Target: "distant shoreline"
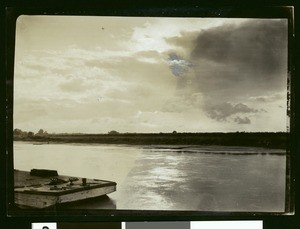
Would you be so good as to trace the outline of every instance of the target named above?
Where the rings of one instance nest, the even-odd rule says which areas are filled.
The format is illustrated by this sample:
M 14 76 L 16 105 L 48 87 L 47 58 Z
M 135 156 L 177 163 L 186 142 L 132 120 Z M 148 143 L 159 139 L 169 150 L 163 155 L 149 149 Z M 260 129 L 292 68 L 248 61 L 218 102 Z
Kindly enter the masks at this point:
M 146 145 L 203 145 L 238 146 L 259 147 L 279 149 L 287 149 L 287 141 L 288 133 L 281 132 L 275 133 L 268 133 L 270 132 L 260 133 L 237 132 L 235 133 L 164 133 L 142 134 L 138 133 L 110 134 L 49 134 L 46 136 L 18 137 L 14 136 L 14 141 L 25 141 L 43 143 L 87 143 L 110 144 Z

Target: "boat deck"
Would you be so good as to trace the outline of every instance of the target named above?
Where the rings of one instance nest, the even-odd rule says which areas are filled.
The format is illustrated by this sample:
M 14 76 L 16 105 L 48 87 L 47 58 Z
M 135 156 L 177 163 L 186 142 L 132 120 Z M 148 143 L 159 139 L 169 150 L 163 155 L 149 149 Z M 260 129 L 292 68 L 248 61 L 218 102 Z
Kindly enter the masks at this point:
M 86 183 L 83 184 L 82 178 L 76 178 L 68 176 L 58 176 L 42 177 L 34 176 L 30 175 L 30 172 L 14 170 L 14 188 L 15 192 L 38 193 L 42 195 L 44 194 L 47 195 L 61 195 L 74 192 L 102 187 L 111 186 L 115 186 L 116 184 L 115 182 L 103 180 L 93 179 L 86 179 Z M 70 178 L 73 178 L 74 181 L 70 182 Z M 57 184 L 55 184 L 55 180 L 58 180 Z
M 96 197 L 110 193 L 116 190 L 116 183 L 111 181 L 94 179 L 90 179 L 66 176 L 61 175 L 41 176 L 33 175 L 29 172 L 25 171 L 14 170 L 14 184 L 15 200 L 16 204 L 24 205 L 30 206 L 33 199 L 37 198 L 42 201 L 48 199 L 50 200 L 43 204 L 42 203 L 41 207 L 50 205 L 58 203 L 70 202 L 79 200 L 84 199 Z M 35 203 L 32 207 L 40 207 L 39 203 Z

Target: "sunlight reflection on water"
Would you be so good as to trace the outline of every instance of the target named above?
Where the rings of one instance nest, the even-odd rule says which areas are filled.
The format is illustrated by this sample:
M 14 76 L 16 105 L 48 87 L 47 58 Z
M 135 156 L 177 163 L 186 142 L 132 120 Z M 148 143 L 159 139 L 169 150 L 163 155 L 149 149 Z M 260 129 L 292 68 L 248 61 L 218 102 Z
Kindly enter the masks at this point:
M 117 209 L 164 210 L 189 210 L 212 211 L 270 211 L 277 212 L 284 211 L 285 197 L 285 158 L 283 150 L 243 147 L 203 146 L 183 146 L 179 147 L 157 146 L 140 147 L 142 146 L 108 145 L 61 144 L 34 145 L 29 143 L 15 142 L 14 147 L 14 165 L 16 169 L 25 170 L 36 168 L 56 169 L 61 174 L 84 177 L 110 180 L 118 182 L 117 191 L 108 195 Z M 111 208 L 107 205 L 103 206 L 94 204 L 92 208 Z

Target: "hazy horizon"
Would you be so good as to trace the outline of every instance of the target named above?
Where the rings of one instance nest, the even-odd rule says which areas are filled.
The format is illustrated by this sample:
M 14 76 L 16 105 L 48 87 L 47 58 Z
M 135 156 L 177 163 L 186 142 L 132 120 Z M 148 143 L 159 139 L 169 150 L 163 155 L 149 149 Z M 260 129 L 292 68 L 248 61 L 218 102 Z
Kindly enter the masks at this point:
M 181 132 L 174 130 L 175 131 L 167 132 L 120 132 L 116 130 L 111 130 L 117 132 L 116 134 L 209 134 L 220 133 L 224 134 L 237 133 L 286 133 L 286 131 L 249 131 L 251 132 L 243 131 L 236 131 L 222 132 L 218 131 L 202 132 Z M 89 135 L 89 134 L 93 135 L 97 135 L 97 134 L 101 135 L 110 134 L 109 131 L 105 133 L 105 132 L 92 133 L 86 132 L 49 132 L 45 129 L 42 128 L 40 129 L 36 132 L 29 130 L 25 130 L 18 128 L 13 128 L 15 129 L 13 130 L 18 129 L 24 132 L 25 133 L 32 132 L 35 134 L 37 134 L 39 130 L 42 130 L 48 134 L 58 134 L 56 135 L 63 134 L 71 134 L 69 135 L 76 134 Z
M 214 18 L 176 18 L 122 17 L 68 16 L 22 16 L 17 19 L 16 32 L 14 90 L 14 128 L 36 133 L 40 128 L 50 133 L 107 133 L 113 130 L 123 133 L 137 133 L 204 132 L 286 132 L 288 124 L 287 109 L 287 19 L 236 19 Z

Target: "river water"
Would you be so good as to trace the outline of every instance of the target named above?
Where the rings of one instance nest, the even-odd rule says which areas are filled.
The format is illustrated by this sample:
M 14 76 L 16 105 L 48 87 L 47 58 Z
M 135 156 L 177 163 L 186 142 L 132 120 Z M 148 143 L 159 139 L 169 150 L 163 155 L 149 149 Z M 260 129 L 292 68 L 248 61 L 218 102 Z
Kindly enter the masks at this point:
M 108 195 L 109 198 L 73 205 L 72 208 L 96 209 L 171 210 L 224 211 L 271 212 L 283 212 L 285 204 L 285 189 L 286 157 L 283 150 L 248 147 L 201 146 L 144 146 L 89 144 L 46 144 L 38 145 L 27 142 L 14 142 L 14 169 L 29 171 L 33 168 L 58 170 L 58 174 L 108 180 L 117 182 L 117 191 Z

